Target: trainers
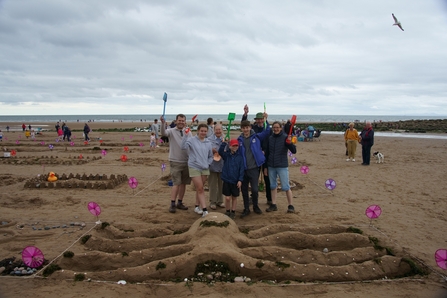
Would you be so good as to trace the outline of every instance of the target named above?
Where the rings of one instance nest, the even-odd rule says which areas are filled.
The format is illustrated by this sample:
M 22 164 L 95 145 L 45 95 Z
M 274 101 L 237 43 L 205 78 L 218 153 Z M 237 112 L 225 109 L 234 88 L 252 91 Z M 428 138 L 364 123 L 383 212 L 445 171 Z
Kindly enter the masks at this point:
M 202 217 L 206 217 L 208 215 L 208 211 L 203 211 L 202 213 Z
M 355 159 L 352 159 L 352 162 L 355 162 Z
M 210 207 L 210 209 L 215 210 L 216 210 L 216 205 L 215 204 L 211 204 Z
M 289 205 L 287 211 L 287 213 L 294 213 L 295 211 L 294 206 L 293 205 Z
M 171 205 L 169 209 L 170 214 L 171 213 L 175 213 L 176 211 L 176 206 L 174 205 L 175 206 Z
M 176 208 L 182 210 L 188 210 L 188 207 L 186 206 L 182 203 L 178 204 L 177 204 Z
M 200 215 L 204 213 L 203 212 L 199 207 L 195 207 L 194 212 Z
M 226 216 L 231 217 L 231 212 L 230 211 L 226 211 L 225 214 Z
M 345 160 L 348 162 L 351 160 L 349 158 Z
M 258 205 L 254 205 L 256 206 L 253 206 L 253 211 L 257 214 L 262 214 L 262 212 Z
M 217 204 L 217 206 L 221 208 L 225 208 L 225 206 L 226 208 L 225 203 L 222 202 L 222 203 Z
M 235 212 L 231 212 L 229 216 L 230 218 L 234 220 L 235 218 Z
M 277 211 L 278 210 L 276 204 L 272 204 L 271 206 L 270 204 L 270 207 L 266 209 L 266 213 L 267 212 Z
M 250 214 L 250 210 L 248 209 L 244 209 L 240 217 L 241 218 L 243 218 Z

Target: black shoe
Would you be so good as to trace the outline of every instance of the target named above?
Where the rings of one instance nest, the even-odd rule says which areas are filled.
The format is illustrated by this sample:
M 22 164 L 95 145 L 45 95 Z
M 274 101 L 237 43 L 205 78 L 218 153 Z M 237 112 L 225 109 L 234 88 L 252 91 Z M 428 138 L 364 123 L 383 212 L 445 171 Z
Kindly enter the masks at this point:
M 365 163 L 361 165 L 368 166 L 370 165 Z
M 271 206 L 270 204 L 270 207 L 266 209 L 266 213 L 267 212 L 277 211 L 278 210 L 276 204 L 272 204 Z
M 188 207 L 186 206 L 182 203 L 178 204 L 177 204 L 176 208 L 182 210 L 188 210 Z
M 174 205 L 175 206 L 171 205 L 169 209 L 170 214 L 171 213 L 175 213 L 176 211 L 176 206 Z
M 293 205 L 289 205 L 287 211 L 287 213 L 295 213 L 295 210 Z
M 262 212 L 258 205 L 254 205 L 256 206 L 253 206 L 253 211 L 257 214 L 262 214 Z
M 267 200 L 267 205 L 269 205 L 269 207 L 272 203 L 272 201 L 271 200 Z
M 244 209 L 240 217 L 241 218 L 243 218 L 250 214 L 250 210 L 248 209 Z

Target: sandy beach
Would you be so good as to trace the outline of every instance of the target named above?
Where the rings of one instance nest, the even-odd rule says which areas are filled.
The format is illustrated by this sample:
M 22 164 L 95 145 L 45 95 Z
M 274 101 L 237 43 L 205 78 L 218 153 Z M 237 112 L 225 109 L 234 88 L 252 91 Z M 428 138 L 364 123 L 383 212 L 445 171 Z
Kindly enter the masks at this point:
M 184 202 L 190 209 L 186 211 L 168 212 L 170 200 L 168 146 L 163 144 L 152 151 L 149 147 L 149 132 L 104 132 L 99 129 L 144 127 L 149 124 L 124 122 L 120 123 L 89 123 L 92 130 L 90 143 L 84 144 L 81 131 L 84 123 L 69 123 L 73 133 L 73 143 L 56 141 L 55 123 L 30 123 L 34 127 L 49 127 L 36 140 L 26 139 L 22 132 L 5 132 L 6 123 L 0 123 L 3 133 L 2 150 L 8 153 L 15 151 L 15 156 L 0 158 L 0 260 L 11 258 L 21 259 L 21 252 L 27 246 L 35 246 L 42 250 L 46 261 L 61 268 L 45 278 L 42 270 L 27 276 L 0 275 L 0 298 L 30 295 L 37 297 L 143 297 L 152 296 L 267 297 L 276 296 L 337 297 L 445 297 L 447 293 L 445 271 L 437 266 L 434 256 L 437 249 L 447 249 L 447 242 L 443 229 L 447 221 L 445 193 L 447 158 L 447 141 L 435 139 L 376 137 L 373 150 L 385 154 L 385 163 L 377 164 L 373 158 L 370 166 L 361 166 L 361 146 L 357 147 L 356 162 L 346 162 L 343 136 L 323 133 L 319 141 L 297 143 L 297 162 L 289 166 L 296 213 L 288 215 L 285 193 L 278 193 L 278 211 L 258 215 L 253 213 L 243 219 L 239 218 L 243 204 L 240 196 L 235 221 L 224 215 L 224 207 L 213 211 L 203 219 L 193 211 L 195 195 L 192 185 L 188 186 Z M 226 273 L 223 267 L 206 272 L 203 265 L 206 261 L 224 262 L 234 276 L 246 278 L 243 282 L 220 282 L 216 272 Z M 372 221 L 364 213 L 369 205 L 379 205 L 383 213 Z M 86 208 L 89 202 L 96 202 L 102 210 L 97 218 Z M 49 172 L 55 172 L 60 179 L 52 184 L 45 180 Z M 130 177 L 136 177 L 139 185 L 133 190 L 127 182 Z M 265 194 L 260 192 L 261 210 L 267 209 Z M 337 183 L 332 191 L 324 186 L 329 178 Z M 426 274 L 414 274 L 413 263 Z M 215 227 L 202 224 L 205 220 L 219 224 Z M 75 254 L 71 258 L 62 256 L 67 250 Z M 307 175 L 300 172 L 302 165 L 309 168 Z M 349 232 L 349 227 L 361 230 L 362 234 Z M 80 274 L 84 276 L 84 281 L 74 281 Z M 199 282 L 202 277 L 209 282 Z M 126 154 L 126 162 L 120 158 Z M 371 239 L 377 239 L 376 247 Z

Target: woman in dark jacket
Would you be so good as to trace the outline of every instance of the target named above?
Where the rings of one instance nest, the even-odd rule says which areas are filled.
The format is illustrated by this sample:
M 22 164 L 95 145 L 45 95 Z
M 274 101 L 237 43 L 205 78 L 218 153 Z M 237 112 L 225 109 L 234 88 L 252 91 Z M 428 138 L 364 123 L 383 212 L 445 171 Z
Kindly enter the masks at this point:
M 281 189 L 286 192 L 288 203 L 287 213 L 294 213 L 295 211 L 292 201 L 293 195 L 289 183 L 288 158 L 288 153 L 289 149 L 294 155 L 296 152 L 296 146 L 291 141 L 291 136 L 285 134 L 280 123 L 276 121 L 272 125 L 273 133 L 269 138 L 266 153 L 266 159 L 271 190 L 272 199 L 272 203 L 266 212 L 277 211 L 276 199 L 277 195 L 277 177 L 280 177 Z

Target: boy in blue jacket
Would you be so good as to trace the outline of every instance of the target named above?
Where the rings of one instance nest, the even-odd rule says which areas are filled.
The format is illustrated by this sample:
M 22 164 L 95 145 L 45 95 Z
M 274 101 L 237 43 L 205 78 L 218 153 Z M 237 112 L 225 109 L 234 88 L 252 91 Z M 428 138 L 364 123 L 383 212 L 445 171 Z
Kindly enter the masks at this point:
M 222 169 L 221 178 L 223 181 L 222 192 L 225 198 L 226 215 L 233 219 L 235 218 L 235 213 L 237 200 L 244 176 L 244 164 L 242 156 L 238 152 L 239 147 L 239 143 L 237 139 L 232 139 L 229 143 L 229 150 L 225 150 L 227 145 L 227 144 L 223 142 L 220 147 L 218 153 L 224 159 L 224 164 Z
M 239 147 L 239 152 L 242 156 L 244 161 L 244 179 L 242 183 L 241 190 L 244 202 L 244 210 L 240 218 L 242 218 L 250 214 L 249 203 L 249 194 L 248 189 L 250 184 L 251 188 L 253 205 L 253 211 L 258 214 L 262 214 L 262 212 L 258 205 L 258 185 L 260 172 L 260 168 L 265 161 L 265 157 L 261 145 L 262 141 L 270 135 L 270 125 L 267 123 L 266 129 L 259 133 L 255 133 L 252 129 L 250 121 L 241 121 L 241 126 L 242 134 L 238 137 Z

